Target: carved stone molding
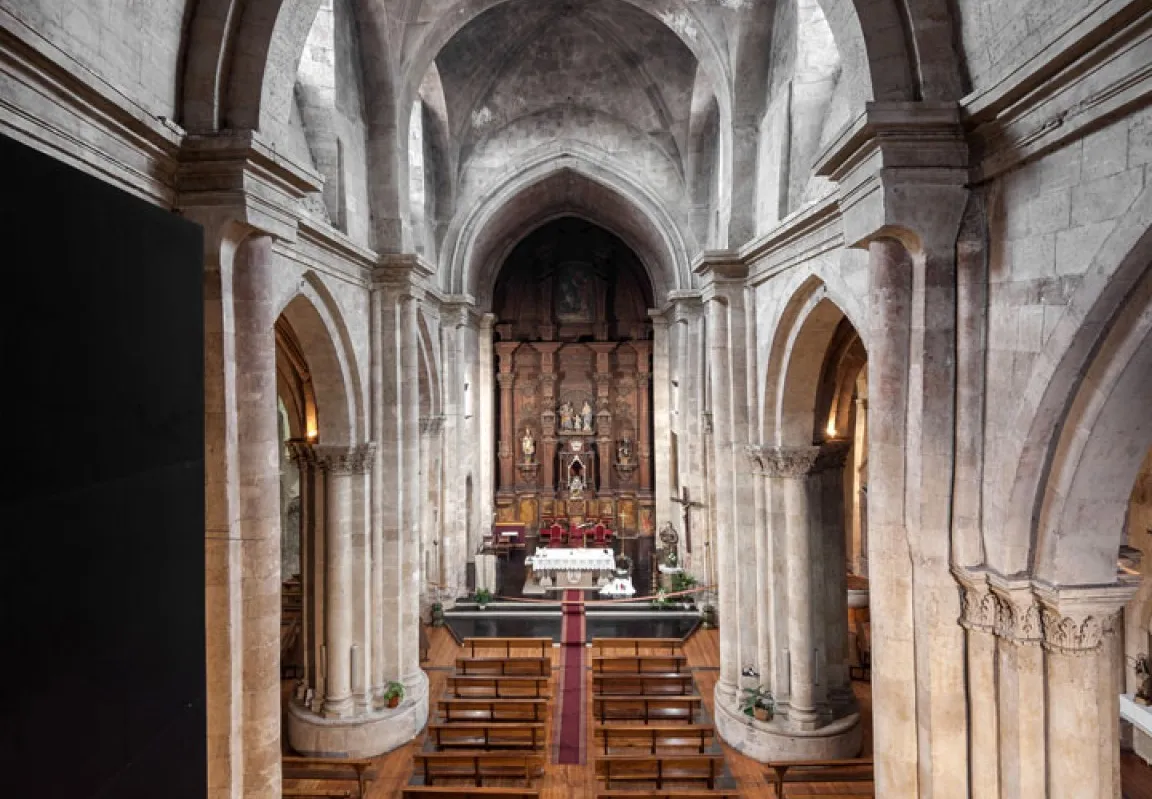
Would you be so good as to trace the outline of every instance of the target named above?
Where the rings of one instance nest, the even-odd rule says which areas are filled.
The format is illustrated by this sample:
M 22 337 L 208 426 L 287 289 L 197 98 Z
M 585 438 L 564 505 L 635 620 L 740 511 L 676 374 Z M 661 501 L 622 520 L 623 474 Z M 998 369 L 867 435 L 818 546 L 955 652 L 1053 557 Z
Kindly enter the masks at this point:
M 317 447 L 317 461 L 321 467 L 331 474 L 340 475 L 365 474 L 371 469 L 375 453 L 375 442 L 369 442 L 364 444 L 349 447 L 337 446 L 327 446 Z
M 1083 654 L 1097 650 L 1104 639 L 1115 631 L 1116 614 L 1100 617 L 1092 615 L 1075 617 L 1062 615 L 1049 607 L 1041 607 L 1043 638 L 1042 645 L 1046 651 L 1064 654 Z
M 962 587 L 962 609 L 959 623 L 966 629 L 979 631 L 991 634 L 995 631 L 999 610 L 996 596 L 992 594 L 985 582 L 969 580 L 960 575 L 956 575 Z

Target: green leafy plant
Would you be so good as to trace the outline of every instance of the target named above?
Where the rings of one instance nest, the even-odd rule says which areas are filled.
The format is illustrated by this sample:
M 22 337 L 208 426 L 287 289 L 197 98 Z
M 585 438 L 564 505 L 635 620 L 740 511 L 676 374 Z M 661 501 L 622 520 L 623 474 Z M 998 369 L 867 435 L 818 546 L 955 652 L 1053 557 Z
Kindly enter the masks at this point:
M 432 626 L 443 626 L 445 622 L 444 615 L 443 606 L 439 601 L 431 604 L 430 610 L 431 622 Z
M 405 689 L 402 683 L 391 681 L 387 685 L 384 693 L 384 697 L 388 702 L 388 707 L 395 707 L 403 700 L 405 693 Z
M 483 608 L 492 601 L 492 595 L 489 589 L 481 588 L 482 589 L 477 589 L 474 595 L 475 600 L 480 607 Z
M 698 583 L 697 579 L 690 574 L 683 572 L 678 573 L 673 573 L 671 577 L 671 584 L 672 590 L 676 592 L 685 591 L 695 587 Z
M 651 601 L 651 606 L 656 609 L 664 609 L 668 608 L 674 603 L 666 596 L 664 590 L 660 589 Z
M 762 721 L 771 720 L 774 710 L 774 699 L 770 691 L 763 686 L 743 689 L 740 704 L 740 708 L 744 714 Z

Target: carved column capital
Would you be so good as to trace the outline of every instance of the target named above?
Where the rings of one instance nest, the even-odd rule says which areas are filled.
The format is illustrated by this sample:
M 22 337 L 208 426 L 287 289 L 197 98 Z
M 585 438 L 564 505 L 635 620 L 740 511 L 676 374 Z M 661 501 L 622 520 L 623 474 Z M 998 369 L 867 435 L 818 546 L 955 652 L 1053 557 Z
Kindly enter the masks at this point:
M 1039 608 L 1036 603 L 1029 580 L 1012 580 L 991 574 L 988 579 L 989 587 L 996 603 L 996 613 L 994 623 L 994 631 L 997 637 L 1020 645 L 1039 645 L 1041 637 L 1041 622 Z
M 363 444 L 350 446 L 326 446 L 316 447 L 317 463 L 330 474 L 339 475 L 364 474 L 371 469 L 374 458 L 376 446 L 375 442 L 368 442 Z
M 746 445 L 744 450 L 754 474 L 758 476 L 765 476 L 767 467 L 766 462 L 765 447 L 754 445 Z
M 289 456 L 301 470 L 315 466 L 317 459 L 316 446 L 304 439 L 292 439 L 287 442 Z
M 1041 612 L 1043 631 L 1043 646 L 1046 651 L 1059 654 L 1080 655 L 1095 652 L 1106 638 L 1115 632 L 1119 612 L 1138 589 L 1137 583 L 1128 581 L 1108 586 L 1076 587 L 1057 587 L 1039 584 L 1034 589 Z
M 813 473 L 821 451 L 821 447 L 773 447 L 761 448 L 761 455 L 763 459 L 765 474 L 770 477 L 791 478 L 803 478 Z
M 442 428 L 445 419 L 445 415 L 437 415 L 433 416 L 424 416 L 420 417 L 420 425 L 421 433 L 426 435 L 438 433 Z
M 964 629 L 975 630 L 991 634 L 995 631 L 998 614 L 998 604 L 996 596 L 990 591 L 985 574 L 974 574 L 954 569 L 954 574 L 962 590 L 962 608 L 959 622 Z

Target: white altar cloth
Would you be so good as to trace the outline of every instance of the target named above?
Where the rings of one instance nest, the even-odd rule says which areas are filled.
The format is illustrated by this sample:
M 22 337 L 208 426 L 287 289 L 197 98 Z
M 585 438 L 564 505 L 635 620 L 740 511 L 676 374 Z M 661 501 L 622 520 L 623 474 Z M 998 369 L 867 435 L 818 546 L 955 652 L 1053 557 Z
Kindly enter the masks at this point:
M 554 548 L 537 548 L 533 555 L 525 559 L 525 563 L 531 567 L 538 574 L 550 572 L 573 571 L 606 571 L 615 569 L 615 557 L 612 549 Z

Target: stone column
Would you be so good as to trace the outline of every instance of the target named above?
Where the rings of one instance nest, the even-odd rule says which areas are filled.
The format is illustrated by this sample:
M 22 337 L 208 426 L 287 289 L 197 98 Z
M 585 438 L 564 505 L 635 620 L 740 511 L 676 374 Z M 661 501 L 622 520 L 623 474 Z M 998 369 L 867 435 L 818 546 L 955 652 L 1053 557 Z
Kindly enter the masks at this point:
M 1120 611 L 1138 588 L 1136 581 L 1112 586 L 1059 588 L 1037 586 L 1043 633 L 1042 645 L 1046 655 L 1046 678 L 1048 765 L 1047 782 L 1050 799 L 1081 799 L 1088 796 L 1109 797 L 1119 795 L 1119 717 L 1117 696 L 1122 690 L 1116 678 L 1114 646 Z
M 880 239 L 870 243 L 869 342 L 869 394 L 885 398 L 885 407 L 872 419 L 869 442 L 869 474 L 873 499 L 869 512 L 870 611 L 873 648 L 872 690 L 874 707 L 897 707 L 915 704 L 916 687 L 913 598 L 904 507 L 907 436 L 906 415 L 910 350 L 912 263 L 906 248 L 894 239 Z M 874 747 L 885 754 L 876 764 L 877 789 L 893 796 L 918 797 L 918 738 L 915 711 L 908 713 L 877 712 L 873 717 Z
M 970 738 L 970 753 L 969 776 L 972 796 L 982 799 L 996 799 L 1000 797 L 999 728 L 998 703 L 995 699 L 998 691 L 996 662 L 997 644 L 995 633 L 997 614 L 997 600 L 989 589 L 984 574 L 957 571 L 956 575 L 964 590 L 960 622 L 966 631 Z
M 814 583 L 822 589 L 822 601 L 817 605 L 821 614 L 818 620 L 822 670 L 821 675 L 828 703 L 834 707 L 833 716 L 837 717 L 857 708 L 847 669 L 848 651 L 847 567 L 844 495 L 845 467 L 851 441 L 837 439 L 823 442 L 816 467 L 816 478 L 819 484 L 822 527 L 817 538 L 821 546 Z
M 495 375 L 493 329 L 496 317 L 489 313 L 481 318 L 478 340 L 478 366 L 476 374 L 476 392 L 478 408 L 479 453 L 478 458 L 478 479 L 474 496 L 475 502 L 474 506 L 478 520 L 476 529 L 470 532 L 471 536 L 469 549 L 471 557 L 478 551 L 484 531 L 492 529 L 494 509 L 495 473 L 496 454 L 495 446 L 494 379 Z
M 652 462 L 655 514 L 654 523 L 657 531 L 666 523 L 673 520 L 675 515 L 672 509 L 673 481 L 674 477 L 670 474 L 671 460 L 672 411 L 670 394 L 671 368 L 671 338 L 668 321 L 665 316 L 654 311 L 649 311 L 653 327 L 652 397 L 653 441 L 653 464 Z
M 279 671 L 280 599 L 280 524 L 278 502 L 278 470 L 279 446 L 276 417 L 275 321 L 272 237 L 254 236 L 244 240 L 236 254 L 232 291 L 234 308 L 237 441 L 235 468 L 239 479 L 238 511 L 244 619 L 240 629 L 242 661 L 240 706 L 243 719 L 244 796 L 271 799 L 280 795 L 280 723 L 281 709 Z
M 738 562 L 734 538 L 733 475 L 731 452 L 733 437 L 731 413 L 731 388 L 734 382 L 731 376 L 729 326 L 732 315 L 725 297 L 713 295 L 706 300 L 708 315 L 708 348 L 710 359 L 716 471 L 715 486 L 718 504 L 715 510 L 717 529 L 717 564 L 720 577 L 718 588 L 720 624 L 720 674 L 716 689 L 716 702 L 730 704 L 736 702 L 740 668 L 738 647 L 739 637 L 739 600 L 737 589 Z
M 767 473 L 763 448 L 750 446 L 747 451 L 754 482 L 754 496 L 755 538 L 754 542 L 756 583 L 754 592 L 756 616 L 755 624 L 756 636 L 756 651 L 755 666 L 760 676 L 760 683 L 774 690 L 772 669 L 771 626 L 773 598 L 772 561 L 771 543 L 768 532 L 766 479 Z
M 1044 654 L 1041 648 L 1041 620 L 1030 583 L 1025 579 L 1008 580 L 997 575 L 989 575 L 988 582 L 996 601 L 996 620 L 997 654 L 995 665 L 999 686 L 996 702 L 999 713 L 998 724 L 1000 739 L 1000 796 L 1005 799 L 1047 799 L 1045 734 L 1047 705 L 1045 698 Z
M 327 684 L 323 706 L 323 716 L 338 718 L 351 717 L 354 711 L 352 676 L 353 616 L 353 554 L 352 547 L 353 525 L 353 477 L 366 471 L 365 457 L 371 452 L 359 453 L 356 448 L 330 446 L 318 447 L 318 462 L 325 473 L 327 502 L 326 537 L 327 542 L 326 627 Z
M 813 471 L 820 451 L 818 447 L 775 448 L 771 453 L 771 469 L 774 476 L 783 478 L 780 482 L 784 500 L 787 547 L 786 551 L 787 589 L 789 604 L 787 635 L 790 658 L 790 693 L 788 719 L 798 730 L 813 730 L 820 724 L 816 692 L 817 666 L 813 638 L 815 625 L 812 584 L 814 535 L 819 527 L 819 491 L 815 497 L 810 497 L 809 476 Z

